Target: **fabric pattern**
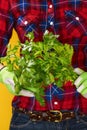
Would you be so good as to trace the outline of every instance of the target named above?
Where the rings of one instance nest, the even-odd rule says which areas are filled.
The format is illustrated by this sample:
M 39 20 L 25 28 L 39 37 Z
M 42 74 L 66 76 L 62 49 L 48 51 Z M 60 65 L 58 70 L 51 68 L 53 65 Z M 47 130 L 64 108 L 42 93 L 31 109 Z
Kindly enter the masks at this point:
M 58 39 L 64 44 L 65 43 L 71 44 L 74 48 L 74 54 L 72 59 L 72 63 L 73 67 L 78 67 L 86 71 L 87 71 L 87 0 L 57 0 L 11 0 L 5 1 L 7 0 L 1 0 L 0 3 L 0 55 L 1 57 L 6 55 L 6 47 L 9 42 L 9 40 L 11 36 L 13 28 L 15 29 L 21 42 L 23 42 L 26 40 L 25 35 L 29 32 L 34 31 L 35 37 L 35 41 L 43 40 L 42 39 L 43 33 L 47 30 L 56 34 L 60 35 Z M 85 113 L 87 113 L 87 100 L 76 92 L 75 86 L 72 86 L 69 82 L 68 85 L 63 86 L 64 91 L 59 89 L 59 88 L 54 85 L 53 86 L 49 86 L 46 90 L 45 98 L 45 102 L 46 102 L 44 107 L 40 106 L 40 104 L 36 101 L 35 97 L 30 98 L 24 97 L 14 97 L 13 101 L 12 103 L 14 107 L 20 107 L 31 110 L 43 110 L 54 109 L 73 110 L 77 109 Z

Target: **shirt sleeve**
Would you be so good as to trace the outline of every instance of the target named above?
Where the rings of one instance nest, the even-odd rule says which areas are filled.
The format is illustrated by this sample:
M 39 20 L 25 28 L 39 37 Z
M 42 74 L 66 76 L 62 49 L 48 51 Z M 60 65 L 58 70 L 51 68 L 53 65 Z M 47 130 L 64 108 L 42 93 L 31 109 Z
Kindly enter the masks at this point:
M 0 57 L 2 57 L 6 55 L 6 53 L 7 47 L 6 47 L 9 42 L 9 40 L 11 36 L 14 23 L 14 21 L 11 11 L 10 3 L 9 0 L 0 0 Z

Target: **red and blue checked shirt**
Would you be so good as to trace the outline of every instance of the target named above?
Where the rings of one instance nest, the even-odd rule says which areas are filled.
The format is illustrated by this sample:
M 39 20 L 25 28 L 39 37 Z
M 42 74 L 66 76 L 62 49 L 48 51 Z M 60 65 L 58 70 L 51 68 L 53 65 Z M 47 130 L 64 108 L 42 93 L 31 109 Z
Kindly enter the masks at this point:
M 29 32 L 34 31 L 35 36 L 35 40 L 38 41 L 42 39 L 43 33 L 47 30 L 56 34 L 60 35 L 59 39 L 62 43 L 66 43 L 71 44 L 74 48 L 74 54 L 72 59 L 72 63 L 73 67 L 77 67 L 81 68 L 86 71 L 87 71 L 87 0 L 35 0 L 0 0 L 0 56 L 2 57 L 6 55 L 6 46 L 9 42 L 9 40 L 11 36 L 13 28 L 15 29 L 21 42 L 25 42 L 25 35 Z M 13 100 L 11 105 L 17 108 L 19 107 L 22 108 L 29 110 L 37 110 L 41 111 L 53 109 L 62 110 L 75 110 L 87 113 L 87 99 L 78 94 L 74 85 L 72 85 L 69 81 L 65 86 L 63 86 L 63 90 L 60 90 L 57 86 L 53 85 L 48 86 L 48 87 L 45 91 L 45 97 L 44 95 L 45 102 L 45 106 L 41 106 L 37 100 L 33 97 L 16 96 Z

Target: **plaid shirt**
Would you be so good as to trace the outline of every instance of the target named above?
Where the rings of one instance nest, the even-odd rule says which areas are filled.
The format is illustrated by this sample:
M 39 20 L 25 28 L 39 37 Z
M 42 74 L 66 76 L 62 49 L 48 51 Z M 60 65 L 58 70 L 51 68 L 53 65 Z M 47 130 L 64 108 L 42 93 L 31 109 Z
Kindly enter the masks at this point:
M 78 0 L 27 0 L 0 0 L 0 55 L 1 57 L 6 55 L 6 46 L 9 42 L 9 40 L 11 36 L 13 28 L 15 29 L 18 34 L 20 41 L 23 42 L 25 41 L 25 34 L 31 31 L 34 31 L 35 35 L 35 40 L 37 41 L 42 39 L 43 33 L 47 30 L 51 31 L 55 34 L 59 34 L 60 35 L 59 39 L 62 43 L 66 43 L 71 44 L 74 48 L 74 54 L 72 59 L 72 63 L 73 67 L 79 67 L 86 71 L 87 71 L 87 0 L 82 0 L 84 1 Z M 14 97 L 12 104 L 13 106 L 18 108 L 19 107 L 24 108 L 30 110 L 48 110 L 52 109 L 65 110 L 78 110 L 87 113 L 87 99 L 86 99 L 79 94 L 77 92 L 74 85 L 73 87 L 69 81 L 63 88 L 64 90 L 59 89 L 58 87 L 54 85 L 48 86 L 48 87 L 45 91 L 45 97 L 44 95 L 45 102 L 45 106 L 41 106 L 37 100 L 33 97 L 25 97 L 21 96 L 17 97 L 18 96 Z

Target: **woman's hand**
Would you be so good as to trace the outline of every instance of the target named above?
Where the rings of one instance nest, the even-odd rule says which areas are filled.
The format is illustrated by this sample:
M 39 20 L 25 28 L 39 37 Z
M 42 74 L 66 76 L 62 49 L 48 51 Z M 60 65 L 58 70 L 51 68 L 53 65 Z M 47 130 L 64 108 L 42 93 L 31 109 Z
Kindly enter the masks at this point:
M 14 78 L 14 73 L 13 72 L 9 72 L 7 67 L 4 67 L 4 66 L 0 65 L 1 68 L 1 71 L 0 71 L 0 82 L 3 83 L 10 92 L 11 93 L 18 96 L 28 96 L 28 97 L 34 97 L 34 94 L 31 92 L 27 90 L 23 89 L 20 91 L 19 94 L 16 94 L 16 92 L 15 92 L 15 84 L 13 79 Z M 3 67 L 4 67 L 4 68 Z M 3 69 L 2 69 L 3 68 Z

